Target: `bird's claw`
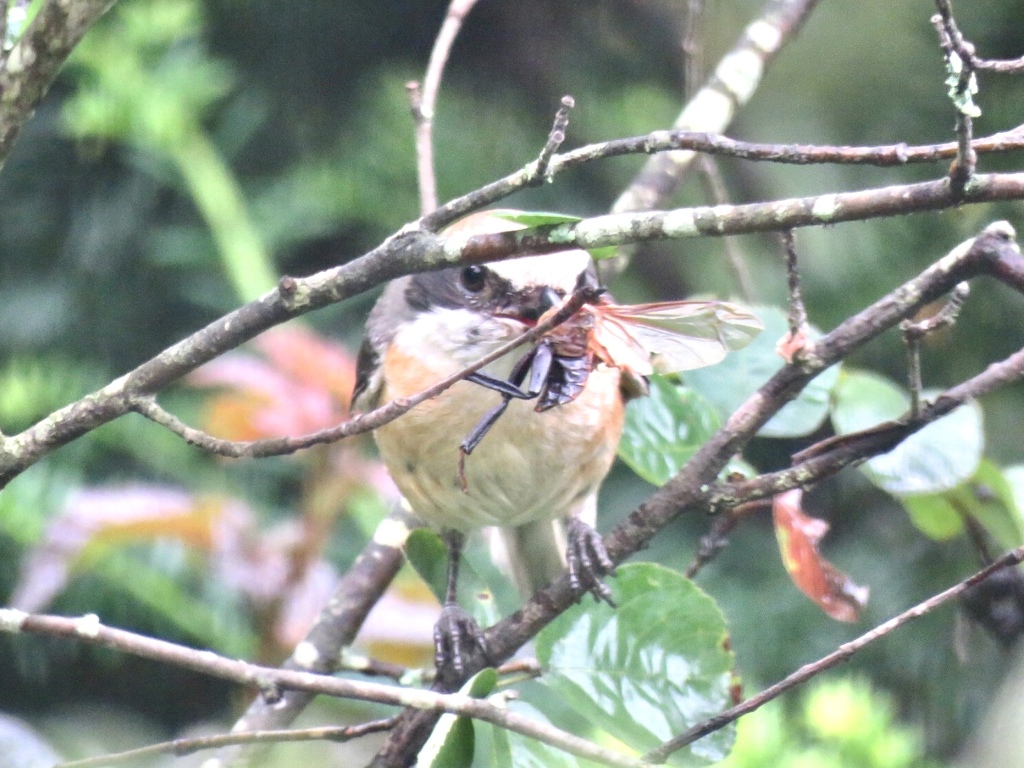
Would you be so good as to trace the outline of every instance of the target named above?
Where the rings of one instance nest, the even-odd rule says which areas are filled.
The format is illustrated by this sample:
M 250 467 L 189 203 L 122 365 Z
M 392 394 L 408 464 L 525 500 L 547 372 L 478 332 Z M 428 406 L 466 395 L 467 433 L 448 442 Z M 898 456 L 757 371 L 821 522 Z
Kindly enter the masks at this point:
M 478 624 L 468 613 L 455 603 L 448 603 L 443 608 L 434 630 L 435 656 L 435 665 L 438 677 L 446 687 L 456 687 L 463 677 L 465 671 L 475 659 L 488 660 L 488 651 L 484 634 Z
M 569 521 L 567 529 L 567 561 L 571 588 L 577 593 L 590 592 L 597 601 L 604 601 L 612 607 L 616 607 L 611 590 L 602 580 L 604 576 L 613 575 L 615 567 L 604 546 L 601 535 L 593 528 L 576 517 Z

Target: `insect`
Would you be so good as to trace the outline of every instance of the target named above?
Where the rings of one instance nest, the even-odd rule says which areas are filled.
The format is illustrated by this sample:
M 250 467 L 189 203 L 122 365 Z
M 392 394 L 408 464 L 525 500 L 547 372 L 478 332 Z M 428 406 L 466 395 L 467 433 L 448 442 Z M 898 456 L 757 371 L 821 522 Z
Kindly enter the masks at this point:
M 506 410 L 512 399 L 538 400 L 534 409 L 537 413 L 574 401 L 585 389 L 590 373 L 599 362 L 620 369 L 633 394 L 645 394 L 645 377 L 655 373 L 673 373 L 712 365 L 721 361 L 727 353 L 745 347 L 764 327 L 758 318 L 737 305 L 722 301 L 680 301 L 627 305 L 615 304 L 602 289 L 583 287 L 591 294 L 581 309 L 567 321 L 543 336 L 537 344 L 517 361 L 507 382 L 478 372 L 467 379 L 502 394 L 502 401 L 483 416 L 460 446 L 459 475 L 465 491 L 464 462 Z

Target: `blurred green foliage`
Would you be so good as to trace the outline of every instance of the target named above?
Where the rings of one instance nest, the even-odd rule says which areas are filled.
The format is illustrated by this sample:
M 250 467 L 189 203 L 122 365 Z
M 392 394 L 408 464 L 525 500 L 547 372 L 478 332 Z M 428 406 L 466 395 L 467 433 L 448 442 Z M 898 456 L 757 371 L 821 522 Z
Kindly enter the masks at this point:
M 417 213 L 412 132 L 403 83 L 420 76 L 446 2 L 398 0 L 372 6 L 319 0 L 290 5 L 264 0 L 123 0 L 89 35 L 22 135 L 0 178 L 0 427 L 10 434 L 110 380 L 274 283 L 279 274 L 307 274 L 358 256 Z M 443 200 L 532 161 L 545 139 L 561 95 L 576 98 L 566 146 L 641 133 L 669 124 L 681 104 L 683 72 L 678 43 L 686 16 L 676 0 L 595 0 L 585 8 L 549 0 L 479 4 L 455 46 L 436 115 L 437 171 Z M 860 626 L 835 625 L 794 589 L 781 566 L 768 522 L 755 516 L 699 580 L 725 613 L 740 672 L 749 680 L 771 681 L 962 577 L 978 564 L 967 540 L 920 520 L 951 522 L 950 506 L 976 503 L 1004 544 L 1019 534 L 1020 472 L 1003 481 L 996 465 L 1024 461 L 1019 439 L 1024 423 L 1020 385 L 984 399 L 984 458 L 973 477 L 936 497 L 905 502 L 920 530 L 896 500 L 853 471 L 815 489 L 806 504 L 833 527 L 823 547 L 841 568 L 873 591 Z M 861 682 L 827 685 L 803 695 L 800 714 L 759 714 L 742 722 L 734 765 L 900 766 L 955 751 L 976 724 L 1005 665 L 1001 649 L 980 632 L 965 643 L 948 609 L 859 654 L 851 666 L 889 694 L 871 693 Z M 848 144 L 932 143 L 951 139 L 953 116 L 927 4 L 858 3 L 856 24 L 843 4 L 821 4 L 729 133 L 755 141 Z M 10 595 L 20 563 L 77 489 L 128 481 L 170 484 L 195 493 L 245 498 L 265 530 L 295 518 L 316 519 L 309 478 L 331 474 L 323 459 L 222 464 L 154 426 L 128 417 L 75 442 L 15 480 L 0 499 L 0 586 Z M 130 545 L 81 569 L 53 610 L 98 613 L 112 623 L 241 654 L 252 648 L 265 618 L 203 569 L 208 565 L 179 541 Z M 907 218 L 800 231 L 797 242 L 810 320 L 825 330 L 884 294 L 994 218 L 1007 218 L 1020 228 L 1020 203 L 1003 203 Z M 38 713 L 100 699 L 137 712 L 166 729 L 226 711 L 233 704 L 226 686 L 88 648 L 0 639 L 0 709 Z M 952 384 L 1022 346 L 1022 298 L 999 286 L 980 283 L 954 329 L 925 341 L 923 378 L 930 388 Z M 624 303 L 734 292 L 719 239 L 646 246 L 613 289 Z M 744 202 L 937 177 L 944 168 L 789 167 L 720 162 L 731 195 Z M 643 159 L 621 158 L 581 169 L 509 201 L 518 208 L 584 215 L 605 211 Z M 1017 56 L 1024 47 L 1017 2 L 959 3 L 960 25 L 985 56 Z M 758 304 L 781 304 L 786 278 L 775 238 L 752 236 L 736 241 L 754 274 Z M 1019 79 L 983 77 L 978 134 L 994 133 L 1022 123 Z M 709 3 L 703 57 L 709 66 L 731 45 L 758 3 Z M 685 569 L 708 521 L 687 518 L 657 539 L 649 557 Z M 646 497 L 651 487 L 620 467 L 607 482 L 601 503 L 604 529 Z M 355 347 L 371 296 L 311 316 L 309 324 Z M 901 382 L 905 377 L 901 339 L 891 331 L 849 362 Z M 821 430 L 803 439 L 792 430 L 754 443 L 748 457 L 760 469 L 777 469 Z M 326 528 L 324 548 L 342 569 L 365 540 L 367 526 L 344 519 Z M 191 423 L 198 423 L 206 396 L 178 387 L 161 401 Z M 694 177 L 673 198 L 672 205 L 705 203 L 704 190 Z M 984 171 L 1013 167 L 1011 158 L 982 158 Z
M 798 704 L 787 709 L 776 701 L 746 717 L 739 723 L 736 747 L 727 759 L 720 763 L 721 768 L 758 768 L 769 765 L 781 768 L 937 768 L 939 764 L 925 757 L 921 733 L 896 723 L 893 704 L 885 694 L 873 689 L 862 677 L 814 682 L 800 694 Z

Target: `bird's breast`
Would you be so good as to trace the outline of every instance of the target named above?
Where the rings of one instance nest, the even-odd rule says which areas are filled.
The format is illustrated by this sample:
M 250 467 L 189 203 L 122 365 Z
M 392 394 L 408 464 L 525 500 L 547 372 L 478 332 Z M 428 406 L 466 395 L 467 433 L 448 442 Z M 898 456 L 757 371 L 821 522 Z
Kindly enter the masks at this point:
M 595 492 L 612 464 L 624 421 L 618 370 L 600 364 L 589 376 L 582 392 L 575 400 L 536 414 L 534 401 L 514 400 L 465 461 L 465 492 L 459 473 L 460 446 L 486 413 L 501 402 L 501 396 L 475 383 L 461 382 L 376 431 L 376 438 L 383 458 L 398 486 L 415 510 L 435 527 L 471 530 L 489 525 L 512 526 L 542 519 L 552 519 L 575 511 Z M 384 399 L 410 396 L 463 367 L 455 362 L 438 364 L 438 355 L 425 355 L 393 343 L 384 358 Z M 502 364 L 505 376 L 516 357 Z

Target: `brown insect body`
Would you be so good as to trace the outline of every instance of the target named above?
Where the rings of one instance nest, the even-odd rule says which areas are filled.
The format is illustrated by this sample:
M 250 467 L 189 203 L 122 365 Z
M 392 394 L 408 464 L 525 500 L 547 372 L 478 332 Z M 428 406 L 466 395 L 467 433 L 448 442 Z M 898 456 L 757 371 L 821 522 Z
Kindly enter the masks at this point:
M 508 380 L 502 381 L 480 374 L 471 375 L 468 379 L 502 394 L 503 400 L 484 416 L 460 446 L 460 477 L 464 477 L 463 462 L 506 410 L 511 399 L 537 399 L 536 413 L 572 402 L 584 392 L 591 373 L 599 361 L 623 372 L 623 394 L 628 398 L 643 393 L 647 376 L 653 373 L 672 373 L 710 365 L 720 361 L 727 352 L 742 348 L 763 328 L 759 319 L 736 305 L 719 301 L 680 301 L 633 305 L 617 305 L 601 291 L 569 319 L 542 337 L 535 346 L 517 361 Z M 521 388 L 528 375 L 530 379 L 525 390 Z
M 534 354 L 530 390 L 538 392 L 538 402 L 534 411 L 540 412 L 574 401 L 583 391 L 595 363 L 594 355 L 590 348 L 595 319 L 590 313 L 580 312 L 545 336 L 530 354 Z M 545 346 L 549 347 L 551 360 L 547 370 L 543 370 L 545 363 L 537 360 L 537 355 L 544 356 L 540 349 Z M 543 380 L 535 383 L 534 377 Z

